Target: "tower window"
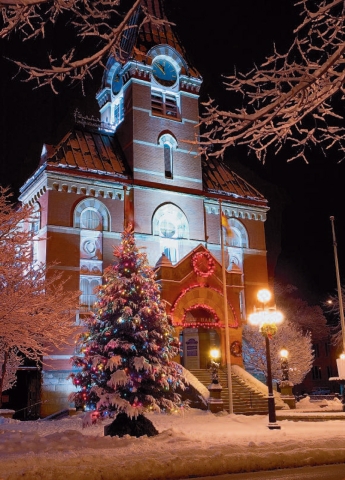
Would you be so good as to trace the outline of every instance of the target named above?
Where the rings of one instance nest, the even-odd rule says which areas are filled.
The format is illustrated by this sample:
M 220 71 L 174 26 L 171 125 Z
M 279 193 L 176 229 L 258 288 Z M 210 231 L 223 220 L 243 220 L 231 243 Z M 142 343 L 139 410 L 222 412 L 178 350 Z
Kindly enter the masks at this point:
M 114 102 L 113 119 L 113 123 L 115 127 L 115 128 L 121 123 L 124 118 L 124 110 L 123 97 L 121 96 Z
M 169 133 L 164 133 L 159 139 L 159 144 L 163 147 L 164 161 L 164 168 L 165 178 L 172 179 L 173 177 L 173 150 L 177 148 L 177 143 L 175 138 Z
M 172 156 L 173 154 L 171 145 L 167 143 L 165 143 L 164 146 L 164 155 L 165 173 L 165 177 L 168 178 L 172 178 L 172 167 L 173 161 Z
M 152 114 L 159 116 L 168 116 L 174 118 L 178 118 L 178 110 L 177 97 L 174 95 L 159 91 L 152 91 L 151 98 Z

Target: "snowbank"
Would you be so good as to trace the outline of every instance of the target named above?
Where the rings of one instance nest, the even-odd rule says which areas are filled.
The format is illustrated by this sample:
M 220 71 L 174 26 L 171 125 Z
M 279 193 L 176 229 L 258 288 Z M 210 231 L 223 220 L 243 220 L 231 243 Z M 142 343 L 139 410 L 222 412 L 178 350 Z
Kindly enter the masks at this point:
M 176 415 L 150 414 L 150 418 L 159 432 L 157 437 L 123 438 L 103 436 L 104 423 L 82 429 L 82 415 L 76 415 L 62 420 L 25 422 L 2 418 L 0 425 L 0 479 L 5 480 L 15 480 L 24 478 L 28 480 L 94 480 L 100 478 L 104 480 L 158 480 L 179 479 L 191 476 L 201 476 L 279 468 L 345 462 L 344 420 L 321 422 L 295 422 L 286 420 L 279 422 L 282 430 L 269 430 L 267 426 L 268 420 L 266 416 L 250 416 L 219 414 L 215 415 L 207 411 L 190 410 Z

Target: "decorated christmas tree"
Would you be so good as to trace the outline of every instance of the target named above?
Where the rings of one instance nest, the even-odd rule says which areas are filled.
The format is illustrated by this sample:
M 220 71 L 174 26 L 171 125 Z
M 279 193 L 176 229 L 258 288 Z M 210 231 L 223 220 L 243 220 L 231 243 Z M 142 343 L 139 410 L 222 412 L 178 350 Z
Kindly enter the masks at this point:
M 121 244 L 114 248 L 115 263 L 104 270 L 104 284 L 99 287 L 96 311 L 86 322 L 86 331 L 80 336 L 79 343 L 80 355 L 73 358 L 73 364 L 80 369 L 78 373 L 72 375 L 73 381 L 78 390 L 73 396 L 76 404 L 83 405 L 84 410 L 95 411 L 102 417 L 124 414 L 131 420 L 136 419 L 147 410 L 172 412 L 181 406 L 181 398 L 175 389 L 184 387 L 181 367 L 171 360 L 178 354 L 178 341 L 173 336 L 173 329 L 166 314 L 165 305 L 160 298 L 159 286 L 155 280 L 155 273 L 148 263 L 147 256 L 137 248 L 131 226 L 123 231 Z

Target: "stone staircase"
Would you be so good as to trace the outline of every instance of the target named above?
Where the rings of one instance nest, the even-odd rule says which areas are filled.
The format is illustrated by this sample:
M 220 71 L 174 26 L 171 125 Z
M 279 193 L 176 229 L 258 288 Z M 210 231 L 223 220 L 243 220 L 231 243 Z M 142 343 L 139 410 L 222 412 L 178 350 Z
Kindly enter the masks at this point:
M 252 415 L 263 415 L 268 414 L 268 407 L 267 396 L 264 395 L 256 391 L 237 375 L 233 373 L 232 374 L 233 409 L 235 414 Z M 221 393 L 221 397 L 224 403 L 224 409 L 228 411 L 229 407 L 227 380 L 227 373 L 226 369 L 221 369 L 219 372 L 219 382 L 223 388 Z M 190 371 L 206 388 L 211 382 L 211 375 L 209 370 L 195 369 Z

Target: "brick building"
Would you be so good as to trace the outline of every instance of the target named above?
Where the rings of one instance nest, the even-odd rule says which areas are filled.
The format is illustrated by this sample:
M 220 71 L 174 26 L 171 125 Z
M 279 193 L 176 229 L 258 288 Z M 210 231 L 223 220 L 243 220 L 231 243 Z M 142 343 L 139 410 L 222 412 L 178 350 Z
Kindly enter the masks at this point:
M 97 98 L 100 110 L 100 122 L 93 122 L 82 119 L 56 146 L 45 146 L 39 167 L 21 189 L 21 201 L 35 204 L 37 211 L 37 235 L 43 239 L 35 253 L 37 260 L 48 262 L 57 261 L 71 289 L 82 290 L 77 322 L 91 309 L 95 299 L 94 288 L 102 282 L 102 270 L 112 262 L 113 245 L 119 244 L 124 225 L 128 222 L 133 223 L 137 244 L 145 249 L 151 265 L 157 267 L 157 277 L 162 287 L 162 293 L 181 341 L 181 361 L 186 368 L 206 368 L 210 346 L 219 345 L 225 362 L 224 307 L 221 240 L 221 211 L 225 215 L 233 233 L 224 246 L 225 256 L 227 306 L 229 317 L 232 363 L 242 366 L 241 345 L 243 324 L 248 313 L 252 311 L 258 289 L 267 285 L 266 247 L 264 226 L 268 207 L 266 199 L 254 188 L 221 162 L 202 158 L 193 142 L 198 135 L 199 111 L 199 91 L 202 80 L 196 69 L 188 63 L 184 50 L 170 26 L 159 27 L 146 22 L 140 30 L 133 30 L 131 35 L 123 38 L 122 47 L 125 54 L 120 63 L 113 57 L 109 58 Z M 42 415 L 48 415 L 68 405 L 67 397 L 73 388 L 67 377 L 71 368 L 70 357 L 73 351 L 55 352 L 42 373 Z M 148 9 L 158 17 L 164 17 L 161 0 L 142 0 Z

